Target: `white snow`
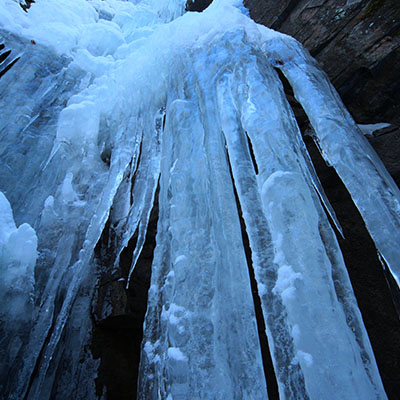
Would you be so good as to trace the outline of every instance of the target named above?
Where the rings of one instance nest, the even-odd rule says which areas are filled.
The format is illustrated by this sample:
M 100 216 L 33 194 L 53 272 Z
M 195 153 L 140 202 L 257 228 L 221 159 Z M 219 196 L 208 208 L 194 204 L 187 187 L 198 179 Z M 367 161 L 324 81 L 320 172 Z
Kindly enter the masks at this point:
M 187 361 L 187 358 L 182 352 L 179 348 L 171 347 L 169 347 L 168 350 L 168 357 L 175 360 L 180 361 Z
M 0 191 L 0 257 L 3 271 L 2 276 L 3 280 L 11 280 L 25 276 L 28 281 L 32 280 L 33 268 L 36 262 L 37 254 L 37 237 L 35 232 L 31 226 L 26 223 L 22 224 L 17 228 L 14 221 L 11 206 L 4 194 Z M 4 269 L 8 270 L 7 275 L 4 275 Z
M 178 264 L 178 263 L 183 261 L 187 259 L 188 258 L 184 255 L 180 255 L 177 257 L 176 258 L 174 262 L 174 264 Z
M 299 342 L 301 333 L 300 329 L 298 324 L 295 324 L 292 328 L 291 332 L 291 336 L 292 336 L 295 342 Z
M 295 284 L 295 280 L 302 279 L 302 275 L 299 273 L 295 273 L 293 269 L 290 265 L 282 265 L 278 270 L 278 278 L 275 285 L 273 289 L 273 293 L 278 294 L 281 296 L 284 302 L 286 301 L 295 299 L 295 290 L 296 292 Z
M 312 355 L 303 351 L 299 350 L 296 354 L 297 354 L 297 358 L 298 358 L 300 362 L 304 362 L 304 363 L 307 367 L 311 367 L 313 364 L 313 359 Z

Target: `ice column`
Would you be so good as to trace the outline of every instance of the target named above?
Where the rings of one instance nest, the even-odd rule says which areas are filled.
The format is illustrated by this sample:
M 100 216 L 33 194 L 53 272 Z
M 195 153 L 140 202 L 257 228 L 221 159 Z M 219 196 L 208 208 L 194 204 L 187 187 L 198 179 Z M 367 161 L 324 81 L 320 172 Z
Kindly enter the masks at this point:
M 160 192 L 160 216 L 145 330 L 139 382 L 139 398 L 184 399 L 266 399 L 267 395 L 248 273 L 240 230 L 240 224 L 222 138 L 218 129 L 206 133 L 201 121 L 195 97 L 188 100 L 176 100 L 168 104 L 167 121 L 163 144 Z
M 300 142 L 301 136 L 277 75 L 261 54 L 250 50 L 243 54 L 236 50 L 229 58 L 234 67 L 228 67 L 218 83 L 217 90 L 222 126 L 227 142 L 233 173 L 241 202 L 252 249 L 255 272 L 267 327 L 267 331 L 282 399 L 298 397 L 316 399 L 322 398 L 339 399 L 347 397 L 377 399 L 385 396 L 370 344 L 361 319 L 337 242 L 315 191 Z M 253 168 L 246 133 L 251 141 L 258 172 Z M 235 45 L 235 39 L 230 38 L 228 47 Z M 240 49 L 240 44 L 236 43 L 235 49 Z

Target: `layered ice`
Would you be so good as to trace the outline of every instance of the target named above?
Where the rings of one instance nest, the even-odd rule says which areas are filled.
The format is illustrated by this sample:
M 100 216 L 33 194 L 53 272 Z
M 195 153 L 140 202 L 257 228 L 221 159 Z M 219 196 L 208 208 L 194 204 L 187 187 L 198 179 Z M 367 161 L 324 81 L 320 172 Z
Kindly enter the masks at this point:
M 0 32 L 5 51 L 11 50 L 4 63 L 15 62 L 0 78 L 0 112 L 0 180 L 1 200 L 0 233 L 2 284 L 13 302 L 1 303 L 4 360 L 10 360 L 2 367 L 1 390 L 9 399 L 96 398 L 95 381 L 98 365 L 90 353 L 92 326 L 91 303 L 98 276 L 105 271 L 116 281 L 125 281 L 127 289 L 144 245 L 152 208 L 158 204 L 159 216 L 138 383 L 138 399 L 266 399 L 267 392 L 246 254 L 250 253 L 281 399 L 386 399 L 374 358 L 333 229 L 324 212 L 326 208 L 339 230 L 340 226 L 318 180 L 275 68 L 282 69 L 309 117 L 325 159 L 337 170 L 359 209 L 383 259 L 398 282 L 400 193 L 320 70 L 304 49 L 293 39 L 251 22 L 239 0 L 216 0 L 202 13 L 184 13 L 185 1 L 37 0 L 26 14 L 15 0 L 0 0 Z M 121 270 L 120 257 L 135 238 L 129 271 Z M 97 244 L 106 239 L 108 252 L 100 258 Z M 246 249 L 243 240 L 245 228 L 251 247 Z

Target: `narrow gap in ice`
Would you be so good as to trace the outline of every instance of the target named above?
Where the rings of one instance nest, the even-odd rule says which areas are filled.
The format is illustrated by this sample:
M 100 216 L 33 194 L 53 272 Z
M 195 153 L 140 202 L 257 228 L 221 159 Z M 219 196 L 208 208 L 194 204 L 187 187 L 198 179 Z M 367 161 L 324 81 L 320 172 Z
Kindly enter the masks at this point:
M 267 389 L 269 399 L 279 399 L 279 393 L 278 386 L 271 355 L 268 340 L 266 333 L 266 327 L 262 309 L 260 297 L 252 261 L 252 252 L 248 235 L 246 230 L 246 226 L 242 210 L 233 175 L 231 163 L 228 151 L 227 156 L 234 194 L 239 217 L 243 244 L 248 268 L 252 294 L 253 298 L 256 319 L 261 351 L 265 378 L 266 379 Z M 250 139 L 247 135 L 250 149 L 252 149 Z M 257 166 L 254 157 L 252 162 Z M 255 173 L 259 173 L 257 169 Z
M 148 204 L 146 204 L 146 208 L 143 211 L 144 214 L 143 217 L 144 220 L 140 221 L 138 225 L 138 237 L 136 247 L 133 254 L 131 267 L 128 275 L 126 288 L 128 289 L 130 285 L 130 281 L 143 249 L 145 243 L 151 211 L 151 206 Z M 154 191 L 152 200 L 152 204 L 154 204 L 156 193 L 159 186 L 159 180 L 157 180 L 155 191 Z
M 111 244 L 115 235 L 114 231 L 111 225 L 111 217 L 110 215 L 104 227 L 101 235 L 94 249 L 94 254 L 97 259 L 101 259 L 104 264 L 112 263 L 112 260 L 108 259 L 113 257 L 113 253 L 112 250 L 114 250 Z
M 385 278 L 388 286 L 391 292 L 393 303 L 398 315 L 400 316 L 400 291 L 398 290 L 398 286 L 396 281 L 391 273 L 385 260 L 382 256 L 379 251 L 377 252 L 378 258 L 383 268 Z
M 133 259 L 133 256 L 137 243 L 139 231 L 139 225 L 138 225 L 135 230 L 133 235 L 129 240 L 127 245 L 122 251 L 119 258 L 119 266 L 121 269 L 122 274 L 128 276 L 130 268 L 131 268 Z
M 21 57 L 16 57 L 15 59 L 8 64 L 5 68 L 0 71 L 0 78 L 13 67 L 20 58 Z
M 247 140 L 250 153 L 252 161 L 256 175 L 258 175 L 259 171 L 256 159 L 254 153 L 254 151 L 252 143 L 250 138 L 246 132 L 246 134 Z
M 136 167 L 136 168 L 133 175 L 132 174 L 131 182 L 130 199 L 130 203 L 132 206 L 133 202 L 133 194 L 134 190 L 133 190 L 135 183 L 139 167 L 142 154 L 142 149 L 143 143 L 141 140 L 139 148 L 139 153 L 137 158 Z
M 158 182 L 154 198 L 153 204 L 151 208 L 150 215 L 146 231 L 144 243 L 135 263 L 135 270 L 130 274 L 129 290 L 140 272 L 136 273 L 136 267 L 140 268 L 143 258 L 153 258 L 153 255 L 155 242 L 153 243 L 157 229 L 158 213 L 158 202 L 160 186 Z M 139 225 L 138 225 L 133 235 L 129 241 L 128 244 L 121 253 L 119 262 L 119 266 L 124 276 L 128 276 L 133 262 L 133 257 L 137 248 L 137 244 L 139 232 Z M 150 275 L 148 278 L 150 283 Z M 151 251 L 149 254 L 149 248 Z
M 149 275 L 146 274 L 146 286 L 148 290 L 150 283 L 152 258 L 153 260 L 155 245 L 155 239 L 157 231 L 157 226 L 159 215 L 159 211 L 158 200 L 160 187 L 158 183 L 155 195 L 153 204 L 151 210 L 145 238 L 145 241 L 137 261 L 135 271 L 132 273 L 130 285 L 134 291 L 135 282 L 142 273 L 141 268 L 143 268 L 144 260 L 146 260 L 147 269 L 149 270 Z M 147 294 L 146 296 L 146 300 L 143 304 L 147 304 Z
M 32 388 L 35 380 L 40 374 L 40 370 L 41 360 L 45 353 L 46 348 L 50 342 L 53 332 L 56 323 L 55 312 L 53 312 L 51 323 L 41 347 L 40 351 L 36 358 L 34 367 L 30 373 L 29 380 L 23 400 L 28 400 L 30 397 Z
M 162 132 L 165 128 L 166 116 L 166 107 L 162 106 L 158 112 L 155 117 L 155 129 L 157 137 L 160 138 L 160 136 Z
M 4 62 L 2 61 L 5 61 L 6 58 L 11 54 L 11 50 L 8 50 L 0 54 L 0 64 Z M 2 45 L 3 47 L 5 46 L 3 45 Z

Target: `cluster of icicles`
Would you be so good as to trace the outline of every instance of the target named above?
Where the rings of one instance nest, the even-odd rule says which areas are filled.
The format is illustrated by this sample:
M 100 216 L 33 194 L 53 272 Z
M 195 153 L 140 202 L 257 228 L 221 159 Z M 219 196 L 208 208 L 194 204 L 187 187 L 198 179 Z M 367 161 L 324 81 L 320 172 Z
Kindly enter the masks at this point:
M 281 399 L 386 399 L 385 393 L 337 241 L 324 209 L 341 229 L 315 172 L 276 69 L 281 69 L 308 117 L 323 157 L 337 171 L 359 210 L 383 261 L 399 284 L 400 271 L 400 192 L 355 124 L 325 75 L 297 41 L 253 23 L 241 10 L 240 1 L 216 0 L 205 12 L 176 18 L 169 1 L 166 14 L 149 11 L 157 2 L 134 3 L 111 0 L 107 2 L 74 0 L 86 30 L 77 42 L 81 47 L 63 55 L 25 32 L 3 22 L 2 38 L 20 58 L 0 80 L 2 138 L 0 187 L 12 206 L 16 223 L 30 223 L 17 231 L 7 199 L 1 196 L 0 254 L 2 276 L 11 282 L 0 299 L 2 343 L 1 386 L 9 399 L 70 399 L 72 394 L 58 391 L 60 375 L 70 383 L 73 398 L 96 398 L 93 383 L 98 365 L 88 350 L 92 331 L 91 302 L 101 261 L 94 254 L 107 220 L 113 231 L 111 264 L 100 266 L 128 285 L 144 244 L 151 210 L 157 196 L 159 216 L 138 383 L 138 399 L 268 399 L 240 218 L 244 220 L 272 360 Z M 137 239 L 129 274 L 119 272 L 119 257 L 134 235 Z M 29 255 L 19 257 L 15 248 L 29 248 Z M 65 1 L 57 2 L 61 16 Z M 32 253 L 38 239 L 38 257 Z

